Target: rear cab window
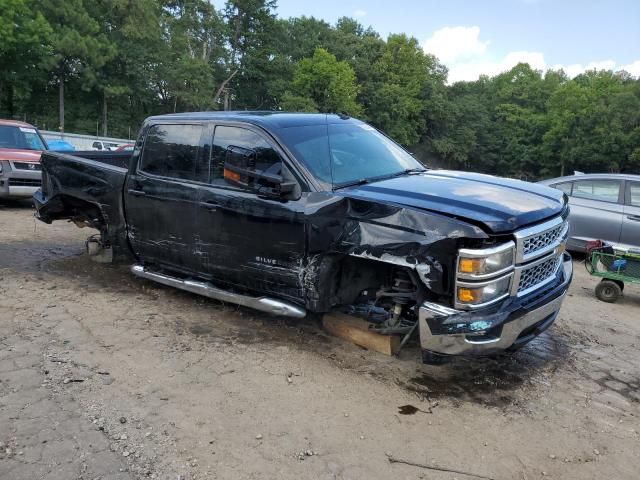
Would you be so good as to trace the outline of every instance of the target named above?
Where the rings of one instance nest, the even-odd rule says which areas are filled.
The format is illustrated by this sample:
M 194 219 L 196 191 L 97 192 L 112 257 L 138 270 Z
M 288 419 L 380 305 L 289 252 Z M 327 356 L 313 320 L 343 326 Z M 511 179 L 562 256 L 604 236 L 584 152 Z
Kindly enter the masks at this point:
M 619 203 L 621 184 L 620 180 L 595 179 L 593 180 L 585 180 L 575 181 L 573 186 L 572 193 L 573 197 L 599 201 L 603 201 L 613 203 Z
M 160 124 L 150 126 L 147 130 L 139 166 L 139 171 L 161 177 L 206 183 L 209 182 L 209 152 L 204 139 L 207 128 L 201 124 Z

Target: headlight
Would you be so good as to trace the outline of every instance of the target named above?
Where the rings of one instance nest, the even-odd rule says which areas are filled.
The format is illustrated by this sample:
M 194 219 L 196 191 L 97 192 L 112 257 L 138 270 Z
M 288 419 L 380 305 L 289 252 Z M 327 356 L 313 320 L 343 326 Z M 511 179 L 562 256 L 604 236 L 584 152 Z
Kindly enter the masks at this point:
M 509 294 L 513 273 L 495 280 L 483 282 L 457 282 L 456 303 L 462 306 L 479 306 L 487 304 L 505 297 Z
M 461 249 L 459 252 L 457 268 L 459 278 L 476 279 L 481 279 L 490 277 L 507 271 L 514 266 L 514 258 L 515 246 L 514 242 L 509 242 L 496 247 L 484 249 Z
M 512 241 L 493 247 L 481 249 L 460 249 L 458 256 L 455 293 L 455 304 L 456 308 L 468 309 L 479 308 L 486 306 L 508 296 L 510 292 L 515 262 L 515 243 Z

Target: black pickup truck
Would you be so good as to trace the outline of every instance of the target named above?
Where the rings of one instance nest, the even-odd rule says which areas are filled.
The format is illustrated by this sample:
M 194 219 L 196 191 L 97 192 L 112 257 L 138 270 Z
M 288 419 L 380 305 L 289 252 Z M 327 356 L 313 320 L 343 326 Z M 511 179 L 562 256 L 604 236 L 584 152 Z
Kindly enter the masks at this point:
M 200 294 L 280 315 L 303 317 L 309 312 L 339 311 L 366 319 L 379 333 L 409 336 L 419 330 L 424 362 L 440 362 L 448 355 L 481 355 L 519 348 L 553 324 L 572 278 L 572 263 L 565 249 L 568 207 L 562 192 L 544 186 L 471 173 L 426 169 L 401 147 L 369 125 L 344 115 L 259 112 L 207 112 L 155 116 L 145 120 L 127 168 L 105 161 L 47 152 L 42 155 L 43 185 L 34 196 L 39 219 L 47 223 L 62 218 L 97 229 L 92 252 L 131 262 L 132 274 Z

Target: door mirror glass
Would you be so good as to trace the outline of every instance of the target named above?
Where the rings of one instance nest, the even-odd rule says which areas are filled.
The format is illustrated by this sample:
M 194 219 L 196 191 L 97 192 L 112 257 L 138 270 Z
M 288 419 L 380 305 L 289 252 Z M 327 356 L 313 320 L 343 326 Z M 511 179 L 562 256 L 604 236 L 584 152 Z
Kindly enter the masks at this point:
M 226 150 L 223 173 L 225 181 L 231 184 L 254 191 L 260 195 L 279 198 L 293 191 L 295 187 L 295 183 L 291 182 L 286 182 L 281 175 L 282 167 L 282 162 L 279 161 L 268 165 L 258 162 L 259 154 L 255 149 L 241 147 L 233 145 L 229 145 Z

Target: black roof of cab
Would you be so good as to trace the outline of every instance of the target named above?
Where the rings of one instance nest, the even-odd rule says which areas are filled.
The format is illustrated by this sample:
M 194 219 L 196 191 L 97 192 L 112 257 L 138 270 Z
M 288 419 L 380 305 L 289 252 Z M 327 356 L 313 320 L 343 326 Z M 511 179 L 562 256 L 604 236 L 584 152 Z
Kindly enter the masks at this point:
M 186 121 L 212 121 L 219 120 L 241 122 L 254 125 L 263 129 L 275 137 L 286 150 L 286 145 L 281 140 L 279 135 L 282 130 L 292 127 L 333 124 L 344 122 L 355 124 L 362 124 L 363 122 L 343 114 L 309 113 L 300 113 L 265 111 L 210 111 L 208 112 L 189 112 L 160 115 L 149 117 L 145 120 L 146 126 L 155 122 Z M 319 191 L 330 189 L 329 185 L 314 177 L 300 161 L 296 167 L 302 170 L 300 173 L 310 188 Z
M 160 115 L 149 117 L 145 122 L 178 120 L 185 121 L 191 120 L 204 121 L 220 120 L 244 122 L 260 126 L 268 130 L 277 131 L 277 130 L 295 126 L 318 125 L 330 123 L 339 123 L 343 122 L 362 123 L 358 120 L 341 114 L 309 113 L 300 113 L 265 111 L 230 111 L 218 112 L 213 111 L 209 112 L 190 112 Z

